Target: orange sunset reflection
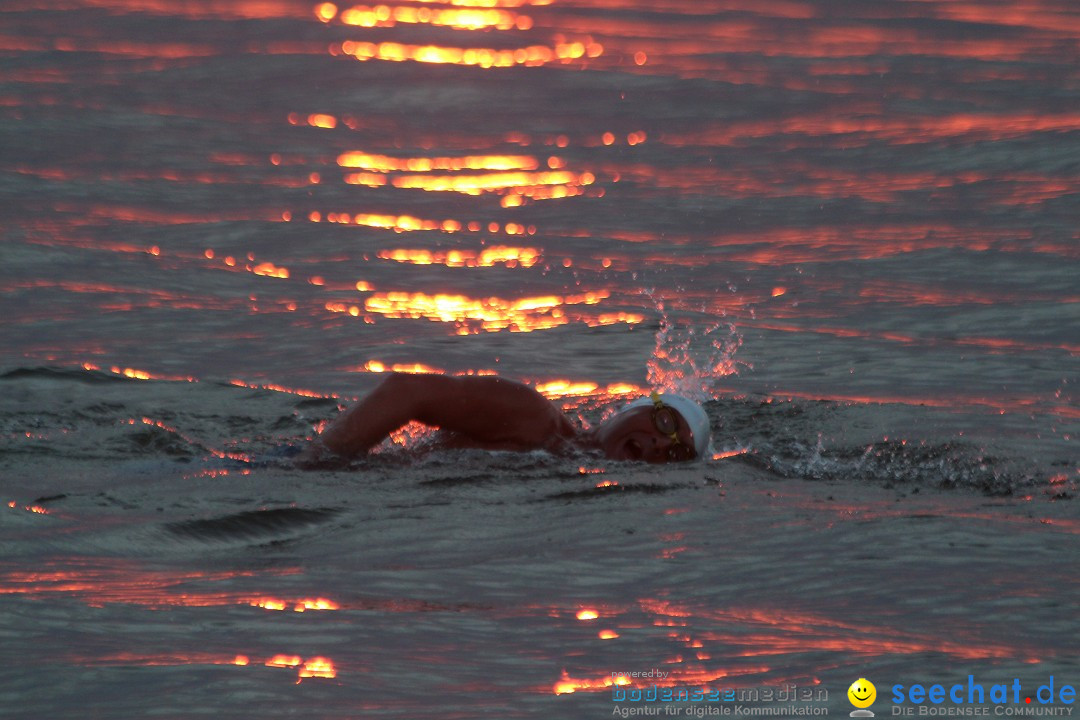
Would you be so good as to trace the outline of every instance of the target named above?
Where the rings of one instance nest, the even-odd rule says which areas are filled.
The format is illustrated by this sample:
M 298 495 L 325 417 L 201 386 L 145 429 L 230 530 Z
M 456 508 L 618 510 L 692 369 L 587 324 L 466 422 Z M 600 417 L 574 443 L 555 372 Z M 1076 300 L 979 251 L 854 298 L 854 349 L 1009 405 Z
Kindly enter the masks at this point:
M 46 515 L 50 512 L 48 509 L 40 505 L 25 505 L 20 508 L 24 511 L 35 514 Z M 7 503 L 8 507 L 12 509 L 20 509 L 19 503 L 13 500 Z M 26 434 L 29 438 L 29 433 Z
M 322 3 L 314 6 L 314 14 L 322 23 L 362 29 L 389 28 L 401 25 L 422 25 L 466 31 L 491 31 L 514 32 L 531 30 L 535 24 L 533 18 L 515 10 L 527 4 L 538 5 L 547 3 L 531 3 L 502 0 L 471 0 L 467 2 L 440 2 L 436 0 L 425 5 L 358 5 L 342 9 L 332 3 Z M 416 45 L 393 42 L 361 42 L 350 40 L 331 47 L 331 53 L 348 55 L 362 61 L 373 60 L 450 64 L 488 68 L 543 65 L 553 63 L 568 63 L 587 58 L 597 58 L 603 54 L 603 47 L 587 35 L 577 39 L 556 35 L 552 45 L 529 45 L 515 48 L 455 47 L 432 45 Z M 427 5 L 446 5 L 450 7 L 431 7 Z
M 590 326 L 620 324 L 636 324 L 645 320 L 643 315 L 623 312 L 601 313 L 585 313 L 573 306 L 595 306 L 610 295 L 604 290 L 576 295 L 561 296 L 555 295 L 527 297 L 512 300 L 498 297 L 477 298 L 463 295 L 396 292 L 374 293 L 364 301 L 363 310 L 367 313 L 392 318 L 424 319 L 455 324 L 457 334 L 469 334 L 486 331 L 528 332 L 556 327 L 573 322 L 583 322 Z M 342 303 L 327 303 L 327 309 L 356 316 L 360 314 L 359 306 Z
M 378 60 L 396 62 L 413 62 L 437 64 L 447 64 L 485 68 L 505 68 L 517 66 L 539 66 L 554 63 L 569 63 L 585 58 L 597 58 L 603 53 L 603 47 L 589 39 L 582 41 L 560 42 L 553 46 L 535 45 L 513 49 L 450 47 L 427 45 L 415 45 L 392 42 L 381 43 L 346 41 L 340 45 L 340 53 L 350 56 L 359 61 Z
M 560 379 L 541 382 L 534 385 L 537 391 L 551 399 L 580 398 L 602 398 L 609 399 L 629 395 L 639 395 L 645 392 L 644 388 L 630 383 L 614 383 L 603 386 L 591 381 L 573 381 Z
M 379 5 L 373 6 L 358 5 L 339 11 L 332 3 L 325 3 L 316 7 L 316 14 L 321 21 L 328 23 L 336 18 L 341 24 L 368 28 L 375 27 L 393 27 L 398 24 L 427 24 L 464 30 L 484 30 L 488 29 L 507 30 L 529 30 L 534 23 L 530 17 L 509 10 L 476 7 L 442 8 Z M 479 5 L 483 3 L 468 3 Z
M 256 383 L 234 378 L 227 381 L 229 384 L 234 386 L 265 390 L 296 395 L 301 397 L 316 398 L 336 398 L 341 397 L 335 393 L 324 393 L 306 389 L 290 388 L 274 383 Z
M 700 609 L 664 600 L 642 599 L 641 608 L 656 618 L 656 624 L 665 625 L 668 618 L 678 618 L 683 625 L 721 622 L 725 626 L 747 626 L 755 628 L 755 632 L 715 630 L 696 630 L 692 634 L 674 633 L 671 637 L 691 648 L 705 647 L 707 643 L 723 643 L 729 656 L 732 652 L 731 647 L 741 647 L 739 655 L 745 657 L 764 657 L 773 655 L 822 650 L 843 653 L 860 652 L 874 654 L 886 652 L 896 654 L 940 653 L 959 659 L 971 659 L 1015 657 L 1024 650 L 1005 644 L 981 641 L 976 638 L 946 638 L 915 634 L 880 625 L 869 636 L 865 627 L 821 614 L 793 612 L 789 609 L 747 608 Z
M 322 611 L 339 610 L 341 605 L 336 602 L 322 597 L 290 600 L 272 597 L 261 597 L 247 600 L 248 605 L 274 611 L 283 611 L 288 609 L 300 613 L 310 610 Z
M 123 376 L 130 379 L 147 380 L 162 380 L 167 381 L 198 382 L 197 378 L 190 376 L 182 376 L 162 374 L 146 370 L 127 367 L 123 368 L 119 366 L 112 366 L 107 370 L 114 374 Z M 84 370 L 93 371 L 104 371 L 103 368 L 89 362 L 85 362 L 80 365 Z
M 595 677 L 571 677 L 565 670 L 550 691 L 557 695 L 579 692 L 596 692 L 608 690 L 614 687 L 663 687 L 710 688 L 710 684 L 720 680 L 728 680 L 742 676 L 752 677 L 772 670 L 767 666 L 754 666 L 735 669 L 715 669 L 711 670 L 698 667 L 672 668 L 666 678 L 634 679 L 619 675 L 612 678 L 612 673 Z M 665 664 L 681 663 L 683 658 L 677 657 Z
M 337 675 L 337 671 L 332 661 L 324 657 L 315 657 L 306 660 L 300 668 L 298 674 L 299 679 L 312 678 L 335 678 Z
M 242 578 L 254 578 L 257 574 L 252 571 L 223 571 L 213 572 L 191 571 L 156 571 L 141 567 L 133 562 L 103 559 L 97 559 L 79 564 L 48 564 L 35 570 L 11 571 L 0 574 L 0 595 L 18 595 L 34 597 L 62 594 L 78 598 L 90 606 L 99 607 L 109 604 L 127 604 L 155 608 L 178 606 L 191 607 L 205 607 L 249 604 L 245 593 L 212 589 L 196 590 L 191 585 L 225 583 Z M 297 574 L 298 570 L 284 569 L 271 574 L 279 576 Z
M 342 212 L 330 212 L 325 215 L 317 211 L 312 211 L 307 215 L 310 222 L 325 222 L 334 224 L 351 225 L 392 230 L 397 233 L 420 231 L 437 231 L 449 234 L 462 232 L 475 233 L 485 232 L 489 234 L 503 233 L 510 236 L 534 235 L 536 230 L 535 226 L 509 222 L 502 224 L 493 221 L 486 224 L 475 221 L 464 223 L 453 219 L 439 220 L 425 219 L 407 215 L 375 214 L 363 213 L 354 215 Z M 456 265 L 455 257 L 465 258 L 464 255 L 454 255 L 455 251 L 447 251 L 446 256 L 447 262 L 437 261 L 441 264 Z M 385 258 L 406 262 L 410 260 L 403 257 Z M 529 254 L 529 249 L 524 249 L 518 254 Z M 488 257 L 500 252 L 493 249 Z M 509 249 L 506 253 L 513 254 L 515 250 Z M 432 264 L 418 262 L 415 264 Z
M 130 667 L 162 667 L 192 665 L 234 666 L 253 669 L 259 667 L 295 670 L 297 684 L 306 679 L 318 678 L 332 679 L 337 677 L 337 668 L 331 659 L 321 656 L 306 658 L 293 654 L 281 653 L 262 659 L 243 654 L 203 652 L 151 653 L 124 652 L 97 656 L 76 656 L 72 658 L 77 664 L 89 667 L 109 666 Z
M 478 252 L 469 250 L 457 250 L 439 251 L 396 249 L 378 251 L 377 257 L 403 263 L 422 265 L 440 264 L 450 267 L 490 267 L 500 263 L 508 267 L 530 268 L 540 260 L 540 251 L 536 248 L 525 247 L 491 246 Z
M 353 150 L 338 156 L 337 163 L 340 167 L 358 171 L 346 173 L 343 178 L 347 184 L 381 187 L 389 185 L 400 189 L 418 189 L 435 192 L 454 192 L 471 195 L 495 192 L 515 197 L 506 201 L 503 206 L 516 206 L 522 204 L 523 198 L 548 199 L 578 195 L 597 180 L 593 173 L 567 170 L 563 158 L 551 157 L 546 162 L 548 169 L 542 169 L 539 158 L 527 155 L 484 155 L 453 157 L 396 157 Z
M 444 192 L 450 191 L 471 195 L 477 195 L 486 192 L 513 190 L 520 195 L 528 195 L 532 189 L 548 186 L 563 186 L 569 188 L 579 188 L 593 184 L 596 176 L 588 172 L 578 173 L 567 171 L 542 171 L 533 173 L 521 172 L 494 173 L 450 176 L 404 175 L 391 179 L 391 185 L 400 188 Z M 542 196 L 548 194 L 538 190 L 536 194 Z
M 351 25 L 359 27 L 392 27 L 400 23 L 410 25 L 434 25 L 467 30 L 527 30 L 532 27 L 532 20 L 529 16 L 503 9 L 517 9 L 529 5 L 542 5 L 551 4 L 552 0 L 418 0 L 416 2 L 450 6 L 446 8 L 415 7 L 408 5 L 354 5 L 341 11 L 333 2 L 325 2 L 315 6 L 315 15 L 324 23 L 333 23 L 335 19 L 343 25 Z
M 335 162 L 344 170 L 343 179 L 346 184 L 378 188 L 387 187 L 434 192 L 451 192 L 474 196 L 492 193 L 502 196 L 502 207 L 518 207 L 529 201 L 557 199 L 582 195 L 598 180 L 593 172 L 569 169 L 564 158 L 552 156 L 545 160 L 529 155 L 502 155 L 424 156 L 402 157 L 357 150 L 339 154 Z M 399 231 L 420 230 L 441 230 L 455 233 L 466 228 L 475 232 L 483 226 L 475 221 L 468 223 L 453 219 L 439 220 L 422 219 L 405 215 L 328 213 L 327 221 L 395 229 Z M 527 228 L 508 222 L 505 227 L 507 234 L 523 234 Z M 311 213 L 308 217 L 316 222 L 322 219 L 321 213 Z M 603 196 L 603 188 L 591 191 L 594 195 Z
M 604 402 L 623 399 L 627 396 L 638 396 L 647 393 L 646 389 L 641 386 L 629 383 L 611 383 L 604 385 L 590 381 L 563 379 L 553 379 L 547 380 L 525 379 L 524 382 L 549 399 L 563 401 L 563 405 L 569 407 L 584 401 L 599 401 Z M 444 369 L 421 363 L 395 363 L 372 359 L 359 366 L 348 368 L 349 372 L 382 373 L 384 372 L 446 374 Z M 497 375 L 497 371 L 480 369 L 452 373 L 459 376 L 464 375 L 490 376 Z M 598 474 L 606 472 L 603 468 L 593 468 L 579 467 L 579 474 Z M 615 481 L 606 484 L 617 484 Z
M 400 171 L 417 172 L 475 170 L 534 170 L 539 167 L 539 162 L 535 157 L 527 156 L 489 155 L 454 157 L 424 157 L 402 158 L 354 151 L 339 155 L 337 161 L 339 166 L 349 168 L 359 168 L 383 172 Z
M 435 367 L 419 363 L 387 363 L 377 360 L 370 360 L 363 365 L 351 370 L 359 372 L 382 373 L 390 372 L 403 373 L 420 373 L 441 374 L 445 371 Z
M 825 614 L 804 612 L 789 608 L 745 607 L 700 607 L 661 599 L 641 598 L 637 608 L 659 636 L 655 639 L 667 646 L 658 657 L 667 674 L 663 677 L 634 678 L 605 670 L 572 674 L 565 671 L 547 691 L 557 695 L 581 692 L 601 692 L 616 688 L 679 687 L 715 690 L 718 681 L 735 688 L 750 678 L 775 670 L 765 662 L 781 667 L 791 662 L 789 658 L 805 654 L 835 653 L 848 657 L 852 652 L 866 656 L 941 654 L 957 660 L 1020 658 L 1025 662 L 1038 662 L 1032 649 L 963 634 L 946 638 L 878 624 L 873 629 Z M 620 641 L 620 628 L 642 629 L 641 618 L 632 608 L 605 613 L 605 628 L 593 637 L 599 640 Z M 576 616 L 583 620 L 595 620 L 599 613 L 585 608 Z M 724 658 L 722 666 L 713 658 Z

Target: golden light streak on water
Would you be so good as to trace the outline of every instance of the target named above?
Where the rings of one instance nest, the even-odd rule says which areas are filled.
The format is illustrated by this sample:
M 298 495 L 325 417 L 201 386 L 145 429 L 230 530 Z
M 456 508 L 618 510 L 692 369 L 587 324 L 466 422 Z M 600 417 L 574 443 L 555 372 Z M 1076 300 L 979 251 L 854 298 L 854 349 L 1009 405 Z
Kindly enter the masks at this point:
M 591 327 L 621 324 L 628 324 L 632 325 L 644 322 L 644 315 L 636 313 L 618 312 L 616 313 L 602 313 L 594 318 L 584 318 L 583 320 L 587 325 Z
M 576 172 L 566 169 L 566 160 L 552 155 L 546 162 L 548 170 L 540 170 L 542 163 L 537 157 L 526 155 L 487 155 L 416 157 L 401 157 L 357 151 L 352 151 L 338 155 L 337 164 L 342 168 L 358 170 L 343 174 L 345 184 L 379 187 L 390 185 L 399 188 L 479 195 L 487 191 L 503 194 L 502 207 L 518 207 L 527 199 L 538 200 L 570 197 L 583 194 L 585 188 L 597 182 L 593 172 Z M 327 217 L 328 221 L 408 230 L 439 229 L 440 222 L 405 216 L 366 214 L 331 213 Z M 462 222 L 444 219 L 442 229 L 452 232 L 462 228 Z M 644 141 L 645 133 L 629 134 L 633 143 Z M 314 221 L 322 220 L 321 213 L 312 213 L 308 217 Z M 482 170 L 491 172 L 462 174 L 461 172 Z
M 442 221 L 428 220 L 406 215 L 361 214 L 351 215 L 347 213 L 331 213 L 326 214 L 325 221 L 330 223 L 343 224 L 350 224 L 383 229 L 392 229 L 398 232 L 425 231 L 446 230 L 448 221 Z M 321 215 L 319 220 L 313 220 L 313 222 L 321 222 Z M 350 182 L 350 178 L 346 176 L 346 182 Z M 457 227 L 452 224 L 448 227 Z
M 714 453 L 711 457 L 712 460 L 719 460 L 734 457 L 751 453 L 751 450 L 747 449 L 738 449 L 734 450 L 722 451 Z
M 537 391 L 549 398 L 561 398 L 587 396 L 597 396 L 618 397 L 632 394 L 636 395 L 645 393 L 644 389 L 639 386 L 627 383 L 615 383 L 602 387 L 596 383 L 585 381 L 553 380 L 537 384 L 534 386 Z
M 564 670 L 559 681 L 554 684 L 553 691 L 555 695 L 568 694 L 584 690 L 590 690 L 594 691 L 606 689 L 615 686 L 625 686 L 631 684 L 631 680 L 623 675 L 615 677 L 607 676 L 593 679 L 575 678 L 570 677 Z
M 327 394 L 309 390 L 290 388 L 272 383 L 255 383 L 233 378 L 228 381 L 230 385 L 255 389 L 260 389 L 296 395 L 304 397 L 319 398 L 339 398 L 340 396 L 334 393 Z
M 339 212 L 329 212 L 324 215 L 316 210 L 307 215 L 310 222 L 324 222 L 347 225 L 354 225 L 393 230 L 400 233 L 418 231 L 438 231 L 448 233 L 455 233 L 465 231 L 476 233 L 486 229 L 491 235 L 501 231 L 508 235 L 534 235 L 537 231 L 535 225 L 526 226 L 514 223 L 507 223 L 501 227 L 496 223 L 490 223 L 486 226 L 476 220 L 466 223 L 452 219 L 436 220 L 419 218 L 407 215 L 377 214 L 364 213 L 354 214 Z M 346 176 L 346 182 L 350 182 L 350 176 Z
M 387 364 L 378 360 L 370 360 L 355 370 L 360 372 L 381 373 L 392 372 L 418 374 L 445 374 L 444 370 L 419 363 L 406 364 L 402 363 Z
M 198 448 L 220 459 L 231 459 L 246 463 L 251 461 L 251 456 L 244 454 L 219 450 L 204 445 L 195 439 L 180 432 L 175 428 L 168 425 L 162 421 L 147 417 L 143 417 L 138 420 L 131 418 L 127 421 L 131 426 L 140 422 L 144 425 L 156 427 L 178 437 L 187 445 Z
M 535 390 L 549 397 L 563 397 L 577 395 L 590 395 L 598 391 L 599 387 L 596 383 L 588 382 L 574 382 L 563 380 L 556 380 L 537 385 Z
M 308 124 L 312 126 L 327 129 L 334 129 L 337 125 L 337 119 L 333 115 L 323 114 L 310 114 L 307 119 Z
M 296 603 L 293 609 L 296 612 L 303 612 L 309 610 L 323 611 L 340 609 L 340 605 L 334 601 L 320 597 L 312 599 L 304 599 Z
M 596 58 L 603 54 L 603 46 L 589 38 L 584 40 L 558 43 L 552 47 L 536 45 L 514 49 L 447 47 L 431 45 L 412 45 L 389 42 L 380 43 L 345 41 L 340 45 L 340 52 L 361 61 L 378 60 L 397 62 L 413 61 L 422 63 L 449 64 L 487 68 L 501 68 L 517 66 L 538 66 L 555 63 L 569 63 L 586 58 Z
M 232 582 L 239 578 L 253 578 L 257 573 L 245 571 L 206 572 L 200 571 L 156 571 L 143 568 L 132 562 L 90 558 L 79 563 L 46 565 L 32 570 L 0 573 L 0 595 L 14 594 L 40 597 L 61 594 L 75 598 L 94 608 L 113 603 L 139 605 L 151 608 L 182 607 L 213 607 L 248 603 L 241 596 L 228 590 L 191 591 L 189 583 Z M 298 573 L 296 569 L 286 569 L 269 574 L 289 575 Z
M 302 657 L 294 655 L 278 654 L 267 660 L 264 664 L 269 667 L 276 667 L 289 668 L 299 666 L 302 662 Z
M 504 264 L 508 267 L 516 267 L 529 268 L 536 264 L 541 258 L 539 249 L 528 247 L 491 246 L 479 252 L 468 250 L 431 251 L 402 249 L 382 250 L 377 253 L 377 257 L 403 263 L 422 265 L 441 264 L 450 267 L 490 267 L 500 263 Z
M 356 185 L 360 185 L 368 187 L 382 187 L 388 185 L 388 177 L 375 173 L 363 172 L 365 173 L 349 173 L 345 175 L 343 179 L 346 184 Z
M 449 26 L 467 30 L 475 30 L 491 28 L 506 30 L 514 29 L 525 30 L 532 26 L 532 19 L 500 9 L 515 9 L 550 5 L 554 0 L 414 0 L 419 4 L 448 5 L 455 9 L 414 8 L 403 6 L 355 6 L 341 11 L 335 3 L 325 2 L 315 6 L 314 13 L 321 22 L 328 23 L 337 17 L 344 24 L 366 27 L 389 26 L 396 22 L 409 23 L 426 23 Z
M 297 669 L 297 685 L 306 678 L 335 678 L 338 674 L 333 660 L 323 656 L 316 656 L 305 659 L 298 655 L 279 653 L 260 662 L 244 654 L 231 655 L 202 652 L 145 654 L 126 652 L 109 655 L 101 655 L 89 657 L 76 657 L 75 662 L 84 666 L 126 666 L 151 667 L 193 665 L 227 665 L 239 667 L 249 667 L 256 663 L 264 667 L 290 669 Z
M 461 295 L 429 295 L 421 293 L 385 293 L 372 296 L 365 301 L 365 310 L 390 317 L 405 318 L 426 318 L 443 322 L 466 323 L 478 321 L 485 330 L 514 329 L 526 331 L 554 327 L 569 322 L 558 310 L 563 303 L 559 297 L 528 298 L 514 301 L 497 298 L 476 299 Z
M 532 173 L 524 172 L 493 173 L 474 175 L 442 175 L 438 176 L 416 175 L 403 175 L 392 178 L 391 183 L 394 187 L 406 189 L 420 189 L 437 192 L 455 192 L 472 195 L 501 190 L 514 189 L 519 194 L 528 194 L 529 189 L 546 186 L 587 186 L 595 183 L 595 176 L 589 172 L 579 173 L 564 171 L 544 171 Z
M 559 199 L 581 195 L 585 193 L 584 187 L 556 185 L 550 186 L 516 187 L 511 189 L 510 193 L 503 197 L 501 203 L 503 207 L 516 207 L 524 204 L 524 197 L 533 200 L 540 200 Z M 589 181 L 581 184 L 591 184 L 594 179 L 592 175 L 587 173 L 582 175 L 583 180 L 588 177 Z
M 300 613 L 308 611 L 331 611 L 340 609 L 340 603 L 321 597 L 292 600 L 270 597 L 259 597 L 245 601 L 248 605 L 274 611 L 283 611 L 291 607 L 292 611 Z
M 535 170 L 541 165 L 534 156 L 489 155 L 454 157 L 419 157 L 403 158 L 365 153 L 361 151 L 352 151 L 338 156 L 337 162 L 340 167 L 355 168 L 385 172 L 397 171 L 418 172 L 476 170 Z
M 391 292 L 374 294 L 364 302 L 364 311 L 392 318 L 420 318 L 457 324 L 457 334 L 470 334 L 474 332 L 508 330 L 515 332 L 527 332 L 565 325 L 573 320 L 584 322 L 591 326 L 621 323 L 633 324 L 641 321 L 643 317 L 628 313 L 609 313 L 596 316 L 583 316 L 568 317 L 565 307 L 576 305 L 596 305 L 609 296 L 608 291 L 597 291 L 574 296 L 544 296 L 528 297 L 512 300 L 495 297 L 475 298 L 462 295 Z M 326 303 L 327 310 L 359 316 L 360 308 L 342 303 Z
M 21 510 L 35 514 L 45 515 L 50 514 L 50 511 L 45 507 L 38 505 L 26 505 L 21 507 Z M 17 501 L 9 501 L 7 504 L 10 509 L 20 509 L 19 505 Z
M 737 672 L 727 669 L 710 670 L 698 667 L 673 668 L 666 678 L 646 678 L 632 679 L 622 674 L 611 678 L 612 673 L 592 678 L 573 678 L 564 670 L 559 681 L 552 686 L 552 692 L 557 695 L 578 692 L 598 692 L 613 687 L 648 687 L 652 686 L 665 687 L 703 688 L 709 692 L 710 683 L 737 675 L 751 675 L 769 672 L 771 668 L 767 666 L 740 667 Z M 681 665 L 686 661 L 682 655 L 677 655 L 666 660 L 664 664 Z
M 329 312 L 347 314 L 353 317 L 359 317 L 360 313 L 360 307 L 356 305 L 350 305 L 346 303 L 328 301 L 324 306 Z M 369 321 L 371 320 L 370 316 L 366 316 L 364 321 Z
M 455 6 L 477 7 L 500 8 L 518 8 L 531 6 L 535 7 L 551 5 L 556 0 L 415 0 L 419 3 L 440 4 Z
M 285 602 L 281 600 L 270 598 L 264 598 L 262 599 L 254 600 L 249 603 L 253 606 L 269 610 L 283 611 L 286 606 Z
M 533 20 L 529 17 L 511 11 L 498 9 L 483 9 L 476 7 L 453 9 L 434 9 L 425 7 L 391 6 L 384 5 L 368 6 L 357 5 L 340 11 L 337 17 L 342 24 L 367 28 L 380 27 L 393 27 L 398 24 L 427 24 L 464 30 L 529 30 L 533 25 Z M 329 22 L 335 17 L 325 5 L 316 7 L 316 13 L 322 22 Z
M 283 267 L 278 267 L 270 262 L 263 262 L 253 267 L 251 271 L 257 275 L 287 279 L 290 277 L 288 269 Z
M 111 366 L 107 371 L 130 379 L 145 380 L 153 380 L 183 382 L 198 382 L 197 378 L 190 376 L 185 376 L 167 375 L 129 367 L 123 368 L 119 366 Z M 85 362 L 80 365 L 86 370 L 95 371 L 103 370 L 98 366 L 89 362 Z
M 298 673 L 299 679 L 312 678 L 335 678 L 337 674 L 335 667 L 332 661 L 323 657 L 314 657 L 305 661 Z

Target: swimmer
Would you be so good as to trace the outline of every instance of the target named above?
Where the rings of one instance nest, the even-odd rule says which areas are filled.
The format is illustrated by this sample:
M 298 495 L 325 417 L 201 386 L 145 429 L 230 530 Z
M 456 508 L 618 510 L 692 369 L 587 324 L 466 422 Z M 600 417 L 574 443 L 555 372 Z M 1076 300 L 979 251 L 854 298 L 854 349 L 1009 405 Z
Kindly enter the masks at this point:
M 593 429 L 588 431 L 577 428 L 554 403 L 524 384 L 493 376 L 455 376 L 392 373 L 368 395 L 333 420 L 296 459 L 301 468 L 322 465 L 330 454 L 347 459 L 364 455 L 394 431 L 413 421 L 440 428 L 446 446 L 521 451 L 544 449 L 556 452 L 570 448 L 599 450 L 610 459 L 658 463 L 686 461 L 703 457 L 709 442 L 710 430 L 708 417 L 699 404 L 680 396 L 655 394 L 631 403 Z

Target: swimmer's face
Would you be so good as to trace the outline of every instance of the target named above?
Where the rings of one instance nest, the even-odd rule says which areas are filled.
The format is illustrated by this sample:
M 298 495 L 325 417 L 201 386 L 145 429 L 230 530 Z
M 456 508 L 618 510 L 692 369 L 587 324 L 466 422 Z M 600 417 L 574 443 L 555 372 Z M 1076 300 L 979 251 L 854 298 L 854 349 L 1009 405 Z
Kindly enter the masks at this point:
M 696 455 L 692 435 L 684 420 L 679 416 L 677 432 L 679 443 L 675 443 L 671 438 L 658 430 L 653 421 L 653 407 L 641 406 L 621 412 L 607 420 L 598 427 L 596 437 L 605 455 L 612 459 L 661 463 L 693 459 Z
M 857 708 L 866 708 L 873 704 L 876 698 L 876 688 L 872 683 L 864 678 L 861 678 L 852 683 L 848 690 L 849 701 Z

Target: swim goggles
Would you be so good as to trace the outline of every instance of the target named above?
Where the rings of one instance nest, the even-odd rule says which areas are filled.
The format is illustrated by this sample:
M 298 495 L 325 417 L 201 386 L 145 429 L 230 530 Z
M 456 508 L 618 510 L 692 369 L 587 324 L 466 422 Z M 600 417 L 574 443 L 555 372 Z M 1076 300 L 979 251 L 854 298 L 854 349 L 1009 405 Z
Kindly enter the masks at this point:
M 656 430 L 670 439 L 671 443 L 667 451 L 668 459 L 674 461 L 683 461 L 692 459 L 695 455 L 695 449 L 683 443 L 680 439 L 677 431 L 679 426 L 678 413 L 673 409 L 662 402 L 658 393 L 654 389 L 650 396 L 653 405 L 652 416 L 652 421 Z

